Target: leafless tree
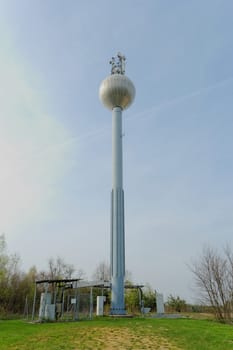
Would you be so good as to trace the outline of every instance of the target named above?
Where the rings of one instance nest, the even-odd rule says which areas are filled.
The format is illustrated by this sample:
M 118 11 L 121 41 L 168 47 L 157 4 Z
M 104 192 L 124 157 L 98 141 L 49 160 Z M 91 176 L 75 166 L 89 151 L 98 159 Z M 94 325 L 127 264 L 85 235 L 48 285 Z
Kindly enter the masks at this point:
M 196 283 L 200 291 L 202 299 L 207 303 L 212 306 L 214 312 L 217 319 L 223 322 L 231 321 L 233 302 L 233 254 L 228 244 L 223 250 L 222 254 L 210 247 L 209 246 L 204 248 L 200 257 L 191 264 L 190 268 L 195 277 Z
M 106 262 L 102 261 L 97 266 L 93 274 L 93 279 L 98 280 L 105 281 L 109 281 L 110 279 L 110 267 Z
M 103 261 L 97 265 L 97 266 L 92 276 L 93 278 L 93 279 L 97 280 L 110 281 L 111 277 L 111 272 L 110 265 Z M 132 280 L 132 274 L 130 271 L 126 270 L 125 275 L 125 281 L 130 283 Z
M 68 279 L 73 278 L 75 273 L 75 278 L 83 278 L 85 274 L 84 273 L 82 269 L 78 269 L 78 271 L 74 266 L 74 265 L 66 263 L 63 258 L 62 258 L 58 256 L 56 259 L 52 258 L 51 257 L 48 261 L 48 270 L 46 271 L 40 271 L 37 277 L 37 279 L 52 279 L 50 280 L 57 279 Z

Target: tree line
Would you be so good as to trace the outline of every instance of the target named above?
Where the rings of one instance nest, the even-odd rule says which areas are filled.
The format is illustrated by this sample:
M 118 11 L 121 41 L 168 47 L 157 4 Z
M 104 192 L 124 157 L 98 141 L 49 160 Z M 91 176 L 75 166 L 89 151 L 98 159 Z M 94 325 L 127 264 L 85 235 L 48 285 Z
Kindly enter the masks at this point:
M 233 253 L 228 244 L 223 250 L 216 250 L 208 246 L 203 249 L 199 257 L 192 261 L 189 268 L 193 274 L 195 283 L 198 288 L 199 300 L 198 305 L 187 305 L 186 301 L 178 296 L 169 296 L 165 305 L 165 309 L 170 312 L 182 312 L 189 311 L 200 312 L 204 310 L 213 313 L 216 319 L 222 322 L 232 322 L 233 316 Z M 35 284 L 35 280 L 54 279 L 64 279 L 77 278 L 84 279 L 86 273 L 81 269 L 77 270 L 73 265 L 65 262 L 61 257 L 51 258 L 48 261 L 47 269 L 38 271 L 36 267 L 32 266 L 27 272 L 22 271 L 20 267 L 20 257 L 16 254 L 8 254 L 5 237 L 2 233 L 0 236 L 0 314 L 1 318 L 11 315 L 22 315 L 25 311 L 26 306 L 30 313 L 32 307 Z M 148 284 L 142 289 L 143 295 L 140 295 L 137 289 L 130 288 L 125 291 L 125 301 L 128 312 L 134 313 L 140 311 L 141 300 L 143 297 L 143 303 L 144 307 L 149 307 L 152 311 L 156 311 L 156 303 L 155 292 Z M 110 281 L 110 268 L 105 262 L 101 262 L 96 268 L 92 276 L 94 280 Z M 131 274 L 128 270 L 126 273 L 126 279 L 128 286 L 132 285 L 132 278 Z M 110 291 L 106 291 L 107 302 L 110 303 Z
M 6 318 L 13 315 L 21 315 L 32 312 L 32 308 L 35 289 L 35 281 L 42 280 L 69 279 L 76 278 L 81 279 L 85 279 L 85 272 L 81 269 L 77 270 L 73 265 L 66 262 L 61 257 L 51 258 L 48 260 L 47 269 L 38 271 L 35 266 L 31 267 L 27 272 L 22 271 L 20 267 L 20 257 L 16 254 L 8 254 L 5 237 L 2 233 L 0 236 L 0 318 Z M 126 305 L 129 312 L 133 312 L 140 311 L 140 296 L 137 289 L 130 289 L 126 289 L 125 298 Z M 110 281 L 110 267 L 104 262 L 100 262 L 96 268 L 92 276 L 93 280 L 97 280 Z M 155 310 L 155 294 L 151 287 L 148 284 L 143 291 L 144 306 Z M 128 270 L 126 273 L 126 278 L 128 286 L 132 286 L 131 278 L 131 274 Z M 105 291 L 107 299 L 107 303 L 110 307 L 110 291 Z M 37 297 L 42 290 L 39 284 L 37 287 L 38 290 Z M 99 291 L 95 289 L 94 296 L 98 295 Z M 37 300 L 38 305 L 39 300 Z

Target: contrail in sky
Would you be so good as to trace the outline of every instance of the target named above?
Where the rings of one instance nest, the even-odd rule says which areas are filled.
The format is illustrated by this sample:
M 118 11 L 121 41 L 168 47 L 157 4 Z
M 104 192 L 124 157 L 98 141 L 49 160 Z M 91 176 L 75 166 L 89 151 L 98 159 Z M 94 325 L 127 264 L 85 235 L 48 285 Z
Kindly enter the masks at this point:
M 154 117 L 154 113 L 162 109 L 182 102 L 210 91 L 219 88 L 232 81 L 233 81 L 233 77 L 225 79 L 213 84 L 200 89 L 181 96 L 179 96 L 159 104 L 149 108 L 143 111 L 136 114 L 131 114 L 130 116 L 126 117 L 126 121 L 130 121 L 131 118 L 136 119 Z M 102 134 L 107 131 L 111 128 L 110 124 L 102 127 L 74 137 L 72 137 L 63 142 L 49 145 L 45 147 L 38 150 L 35 150 L 27 155 L 30 157 L 40 157 L 49 152 L 57 152 L 64 147 L 72 145 L 74 143 L 80 142 L 87 139 L 96 137 L 100 134 Z M 23 165 L 20 158 L 17 166 L 18 170 L 23 169 L 28 166 Z
M 233 81 L 233 77 L 229 78 L 225 79 L 208 86 L 199 89 L 184 95 L 176 97 L 162 103 L 149 108 L 149 109 L 143 111 L 136 114 L 137 115 L 133 114 L 127 117 L 126 115 L 126 120 L 131 120 L 131 118 L 135 119 L 140 118 L 146 118 L 154 116 L 153 113 L 169 106 L 177 104 L 202 94 L 223 86 L 229 82 Z M 110 124 L 95 130 L 70 138 L 62 143 L 52 145 L 34 153 L 39 155 L 45 152 L 52 151 L 58 148 L 63 147 L 67 145 L 90 138 L 94 137 L 110 129 Z
M 176 97 L 157 105 L 152 107 L 137 114 L 136 115 L 126 116 L 127 119 L 134 118 L 138 118 L 151 117 L 152 115 L 151 113 L 155 111 L 162 110 L 160 109 L 165 108 L 171 105 L 177 104 L 191 98 L 198 96 L 202 94 L 223 86 L 229 82 L 233 81 L 233 76 L 229 78 L 225 79 L 213 84 L 206 87 L 204 87 L 184 95 Z

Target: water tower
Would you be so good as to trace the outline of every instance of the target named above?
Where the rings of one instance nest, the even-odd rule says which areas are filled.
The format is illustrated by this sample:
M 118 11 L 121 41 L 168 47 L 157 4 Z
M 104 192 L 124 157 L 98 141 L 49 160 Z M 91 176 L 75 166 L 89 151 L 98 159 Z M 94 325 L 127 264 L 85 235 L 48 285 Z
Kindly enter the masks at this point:
M 100 99 L 106 108 L 112 111 L 112 182 L 111 205 L 111 290 L 111 309 L 110 313 L 113 315 L 125 315 L 124 290 L 125 264 L 125 241 L 124 218 L 124 202 L 123 179 L 122 143 L 122 111 L 129 107 L 133 101 L 135 96 L 135 87 L 129 78 L 125 76 L 125 57 L 119 52 L 116 57 L 112 57 L 111 63 L 111 75 L 106 78 L 100 85 L 99 94 Z

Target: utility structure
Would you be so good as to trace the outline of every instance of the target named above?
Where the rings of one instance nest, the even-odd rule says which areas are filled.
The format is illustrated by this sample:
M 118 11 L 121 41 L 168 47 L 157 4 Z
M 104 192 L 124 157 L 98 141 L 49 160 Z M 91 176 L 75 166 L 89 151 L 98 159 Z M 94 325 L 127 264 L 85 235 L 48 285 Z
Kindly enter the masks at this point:
M 112 182 L 111 205 L 111 292 L 111 307 L 110 314 L 115 315 L 123 315 L 127 312 L 125 311 L 124 292 L 125 262 L 125 241 L 124 218 L 124 202 L 123 179 L 122 144 L 122 111 L 131 105 L 135 96 L 135 87 L 129 78 L 125 76 L 125 56 L 120 53 L 118 53 L 116 57 L 112 57 L 110 63 L 112 67 L 111 70 L 111 75 L 109 76 L 101 83 L 99 91 L 99 96 L 104 106 L 112 111 Z

